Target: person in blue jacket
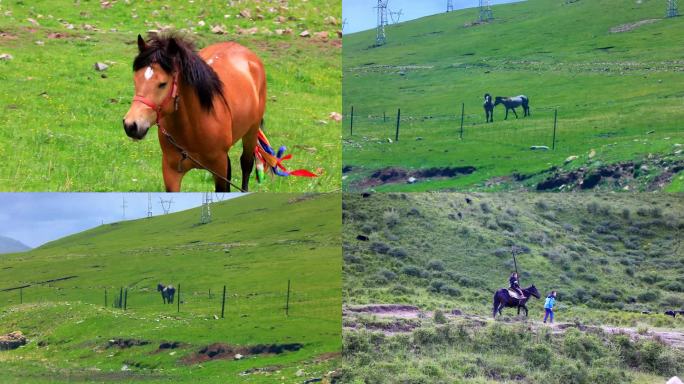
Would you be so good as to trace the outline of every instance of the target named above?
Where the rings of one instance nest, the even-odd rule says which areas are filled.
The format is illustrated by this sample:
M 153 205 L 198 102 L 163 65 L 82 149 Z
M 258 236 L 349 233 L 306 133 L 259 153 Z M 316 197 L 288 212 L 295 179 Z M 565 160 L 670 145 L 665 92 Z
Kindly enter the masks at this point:
M 556 299 L 556 295 L 557 295 L 556 291 L 552 291 L 547 297 L 544 305 L 545 311 L 544 322 L 545 324 L 550 317 L 550 323 L 553 323 L 554 315 L 553 308 L 555 305 Z

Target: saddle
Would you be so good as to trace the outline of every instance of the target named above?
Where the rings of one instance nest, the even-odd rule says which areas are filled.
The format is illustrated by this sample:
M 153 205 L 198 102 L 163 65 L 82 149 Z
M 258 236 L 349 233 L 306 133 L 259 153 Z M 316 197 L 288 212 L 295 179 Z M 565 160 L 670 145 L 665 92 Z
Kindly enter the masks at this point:
M 522 299 L 521 295 L 515 289 L 509 288 L 507 290 L 510 297 L 520 300 Z

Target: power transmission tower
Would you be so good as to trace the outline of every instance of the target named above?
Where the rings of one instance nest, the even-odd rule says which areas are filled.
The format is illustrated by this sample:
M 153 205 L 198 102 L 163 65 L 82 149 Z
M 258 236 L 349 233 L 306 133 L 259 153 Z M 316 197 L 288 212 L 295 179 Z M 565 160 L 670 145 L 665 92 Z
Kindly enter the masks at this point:
M 210 205 L 213 201 L 212 200 L 212 193 L 208 192 L 205 192 L 204 196 L 203 194 L 203 199 L 201 211 L 200 222 L 202 224 L 206 224 L 210 222 L 211 222 L 211 214 Z
M 162 207 L 164 214 L 168 214 L 171 208 L 171 206 L 173 202 L 173 198 L 169 199 L 170 200 L 165 200 L 161 197 L 159 197 L 160 203 L 160 204 Z
M 386 42 L 385 26 L 387 26 L 388 22 L 387 5 L 389 0 L 378 0 L 376 8 L 377 8 L 377 19 L 376 36 L 376 40 L 375 45 L 377 46 L 384 45 Z
M 153 216 L 152 209 L 152 204 L 151 193 L 148 193 L 148 202 L 147 217 L 150 218 Z
M 446 11 L 447 13 L 454 10 L 453 6 L 453 2 L 452 0 L 448 0 L 447 3 L 447 9 Z
M 667 0 L 668 3 L 666 17 L 670 18 L 673 17 L 679 16 L 678 11 L 678 7 L 677 0 Z
M 122 194 L 122 206 L 121 204 L 122 209 L 123 219 L 127 218 L 126 217 L 126 209 L 127 205 L 126 201 L 125 196 L 126 195 Z
M 489 21 L 493 19 L 493 13 L 490 4 L 489 0 L 479 0 L 479 20 L 482 22 Z
M 399 23 L 400 18 L 403 14 L 403 9 L 399 9 L 401 10 L 395 12 L 390 10 L 389 12 L 391 20 L 392 20 L 392 24 L 396 24 Z M 395 18 L 396 15 L 396 20 Z

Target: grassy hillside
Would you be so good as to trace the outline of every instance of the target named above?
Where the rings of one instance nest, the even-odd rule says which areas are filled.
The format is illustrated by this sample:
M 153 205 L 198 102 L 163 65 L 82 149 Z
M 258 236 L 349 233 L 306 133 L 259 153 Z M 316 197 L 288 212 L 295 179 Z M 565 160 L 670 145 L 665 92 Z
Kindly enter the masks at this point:
M 321 171 L 318 179 L 282 178 L 251 186 L 252 190 L 290 192 L 329 191 L 339 189 L 340 163 L 339 123 L 327 118 L 332 111 L 340 112 L 340 41 L 337 37 L 341 12 L 340 2 L 327 0 L 292 1 L 280 4 L 251 1 L 189 1 L 172 0 L 160 2 L 99 1 L 30 1 L 13 0 L 0 3 L 0 54 L 12 54 L 13 60 L 0 60 L 0 80 L 3 85 L 0 106 L 4 117 L 0 127 L 0 153 L 11 165 L 0 170 L 0 191 L 163 191 L 160 148 L 154 129 L 146 140 L 135 144 L 125 135 L 121 122 L 133 98 L 132 61 L 137 53 L 136 35 L 170 27 L 187 32 L 200 48 L 216 42 L 232 40 L 249 47 L 263 59 L 267 73 L 268 99 L 265 119 L 267 132 L 272 145 L 286 145 L 294 156 L 290 167 Z M 195 170 L 184 179 L 183 191 L 213 190 L 213 181 L 207 172 Z M 240 144 L 229 152 L 234 165 L 239 163 L 241 149 Z M 101 74 L 93 68 L 96 62 L 105 62 L 111 67 Z M 215 25 L 226 32 L 222 35 L 211 32 Z M 313 35 L 317 32 L 328 32 L 327 40 Z M 298 37 L 305 29 L 311 33 L 311 38 Z M 232 178 L 240 182 L 239 165 Z M 291 30 L 290 34 L 277 34 L 275 30 Z
M 603 194 L 588 196 L 580 194 L 491 194 L 426 193 L 420 194 L 397 194 L 345 195 L 343 206 L 344 290 L 345 315 L 343 383 L 389 383 L 388 376 L 402 382 L 423 383 L 547 382 L 554 383 L 627 382 L 646 383 L 663 382 L 664 377 L 682 373 L 683 352 L 660 338 L 657 332 L 682 338 L 684 319 L 664 316 L 665 309 L 684 309 L 682 277 L 684 255 L 680 238 L 684 223 L 682 196 Z M 508 276 L 514 268 L 511 252 L 515 250 L 523 287 L 534 283 L 542 293 L 542 300 L 531 299 L 529 320 L 517 317 L 514 309 L 506 309 L 498 322 L 491 321 L 493 291 L 508 284 Z M 556 314 L 557 327 L 551 328 L 539 324 L 543 313 L 543 298 L 551 289 L 559 292 Z M 378 315 L 377 311 L 353 312 L 348 309 L 371 304 L 400 304 L 408 307 Z
M 388 44 L 373 48 L 374 30 L 344 36 L 343 67 L 344 142 L 345 190 L 373 189 L 386 191 L 536 189 L 540 182 L 579 170 L 581 176 L 552 186 L 551 190 L 579 188 L 584 177 L 618 163 L 625 168 L 613 178 L 606 177 L 594 188 L 642 190 L 663 189 L 681 191 L 684 135 L 681 123 L 684 96 L 678 86 L 683 80 L 681 59 L 684 48 L 676 42 L 684 27 L 683 18 L 664 19 L 665 5 L 658 1 L 603 0 L 599 1 L 532 0 L 493 7 L 495 19 L 489 23 L 472 25 L 478 14 L 474 8 L 423 18 L 387 27 Z M 496 107 L 494 124 L 486 124 L 482 104 L 485 92 L 497 96 L 527 95 L 530 99 L 531 117 L 504 120 L 504 106 Z M 475 172 L 454 176 L 422 171 L 438 168 L 475 166 Z M 554 110 L 558 110 L 556 150 L 530 151 L 532 145 L 552 146 Z M 405 171 L 394 179 L 372 174 L 391 166 Z M 397 108 L 402 113 L 399 142 L 394 142 Z M 463 139 L 459 138 L 462 102 L 465 106 Z M 349 131 L 351 106 L 355 116 L 353 136 Z M 408 186 L 405 180 L 413 174 L 418 181 Z M 566 158 L 578 156 L 566 165 Z
M 199 209 L 146 219 L 110 224 L 52 242 L 26 253 L 7 255 L 0 260 L 0 289 L 30 285 L 22 290 L 0 291 L 0 334 L 19 330 L 28 336 L 29 344 L 17 350 L 0 352 L 0 365 L 4 373 L 3 382 L 117 381 L 174 382 L 247 382 L 251 383 L 294 382 L 322 376 L 336 365 L 340 344 L 340 305 L 341 265 L 339 232 L 340 198 L 332 195 L 254 194 L 212 205 L 212 223 L 198 226 Z M 217 343 L 244 348 L 260 345 L 301 344 L 301 349 L 282 353 L 244 354 L 245 358 L 239 361 L 228 358 L 205 361 L 197 355 L 204 347 Z M 164 305 L 155 289 L 158 282 L 180 286 L 181 304 L 179 314 L 176 305 Z M 112 302 L 121 287 L 128 289 L 127 310 L 112 308 Z M 148 342 L 143 346 L 119 347 L 108 341 L 117 339 Z M 226 318 L 221 320 L 221 290 L 227 285 Z M 288 317 L 285 313 L 288 279 L 292 282 Z M 179 342 L 177 349 L 159 349 L 162 342 Z M 104 306 L 104 289 L 108 292 L 108 306 Z M 75 276 L 61 281 L 45 281 Z

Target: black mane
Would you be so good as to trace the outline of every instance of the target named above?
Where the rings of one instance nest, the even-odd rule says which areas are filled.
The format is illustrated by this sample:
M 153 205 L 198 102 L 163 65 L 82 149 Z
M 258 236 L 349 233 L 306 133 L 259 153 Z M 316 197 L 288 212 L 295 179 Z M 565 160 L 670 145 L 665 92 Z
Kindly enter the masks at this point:
M 223 93 L 223 84 L 214 70 L 197 54 L 193 43 L 176 34 L 149 34 L 149 39 L 133 61 L 133 70 L 137 71 L 154 63 L 160 65 L 163 70 L 170 73 L 177 69 L 183 81 L 194 89 L 202 108 L 207 111 L 213 111 L 213 96 L 218 96 L 226 103 Z

